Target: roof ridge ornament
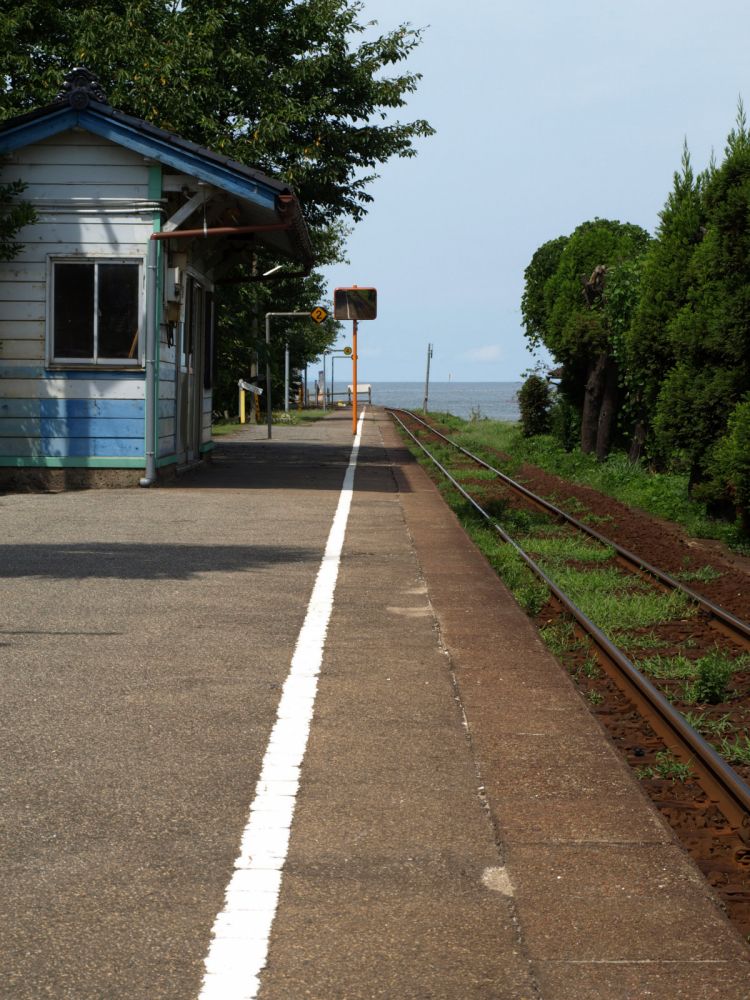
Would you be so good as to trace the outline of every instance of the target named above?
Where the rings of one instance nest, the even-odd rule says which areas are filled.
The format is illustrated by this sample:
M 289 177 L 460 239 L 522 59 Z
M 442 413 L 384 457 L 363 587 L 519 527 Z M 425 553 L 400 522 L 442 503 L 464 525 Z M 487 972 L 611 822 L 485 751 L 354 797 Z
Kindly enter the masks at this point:
M 55 99 L 55 103 L 68 103 L 77 110 L 84 110 L 92 100 L 104 104 L 110 104 L 97 76 L 85 67 L 75 67 L 65 75 L 63 86 Z

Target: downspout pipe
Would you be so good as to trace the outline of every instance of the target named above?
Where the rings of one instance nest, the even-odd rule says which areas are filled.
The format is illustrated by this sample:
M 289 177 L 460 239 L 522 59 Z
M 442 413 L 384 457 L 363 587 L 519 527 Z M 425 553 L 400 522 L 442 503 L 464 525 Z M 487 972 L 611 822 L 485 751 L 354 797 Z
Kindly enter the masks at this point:
M 152 234 L 148 244 L 146 271 L 146 314 L 145 377 L 145 474 L 139 481 L 140 487 L 148 488 L 156 481 L 156 362 L 157 337 L 156 333 L 157 293 L 157 243 Z

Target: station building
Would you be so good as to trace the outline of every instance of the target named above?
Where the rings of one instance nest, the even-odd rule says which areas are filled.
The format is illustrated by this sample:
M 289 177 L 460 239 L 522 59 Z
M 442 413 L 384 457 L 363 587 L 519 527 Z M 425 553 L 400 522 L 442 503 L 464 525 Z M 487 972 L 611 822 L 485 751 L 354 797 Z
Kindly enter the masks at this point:
M 239 263 L 252 281 L 250 261 L 259 244 L 306 275 L 314 264 L 311 243 L 296 194 L 280 181 L 110 107 L 95 76 L 81 67 L 70 72 L 54 103 L 0 124 L 2 181 L 22 180 L 27 186 L 23 196 L 35 208 L 36 220 L 16 235 L 23 250 L 10 262 L 0 262 L 0 481 L 58 488 L 67 486 L 149 484 L 162 472 L 198 461 L 211 449 L 212 384 L 214 364 L 215 284 Z

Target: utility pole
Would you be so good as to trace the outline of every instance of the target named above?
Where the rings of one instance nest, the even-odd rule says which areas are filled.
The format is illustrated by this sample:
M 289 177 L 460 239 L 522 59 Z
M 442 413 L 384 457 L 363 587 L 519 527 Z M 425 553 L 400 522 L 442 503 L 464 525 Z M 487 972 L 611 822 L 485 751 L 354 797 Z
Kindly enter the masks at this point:
M 423 405 L 423 412 L 427 413 L 429 388 L 430 363 L 433 353 L 433 345 L 428 343 L 427 353 L 426 374 Z
M 287 415 L 289 412 L 289 395 L 290 373 L 290 363 L 289 344 L 287 340 L 285 347 L 285 378 L 284 401 L 284 410 Z

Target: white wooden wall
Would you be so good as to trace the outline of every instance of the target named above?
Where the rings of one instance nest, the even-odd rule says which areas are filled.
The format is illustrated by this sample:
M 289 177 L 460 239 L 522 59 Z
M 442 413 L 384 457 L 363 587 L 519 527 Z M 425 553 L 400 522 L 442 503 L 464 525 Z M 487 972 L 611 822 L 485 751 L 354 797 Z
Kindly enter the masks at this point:
M 155 203 L 149 200 L 149 165 L 137 154 L 84 132 L 71 131 L 16 151 L 2 173 L 5 179 L 23 178 L 29 186 L 23 196 L 37 208 L 37 222 L 21 231 L 17 239 L 26 245 L 12 262 L 0 263 L 0 464 L 24 464 L 25 457 L 36 460 L 32 464 L 45 464 L 44 459 L 74 459 L 81 465 L 88 459 L 140 459 L 143 455 L 144 376 L 142 370 L 46 368 L 47 281 L 50 255 L 81 256 L 100 254 L 142 258 L 153 227 Z

